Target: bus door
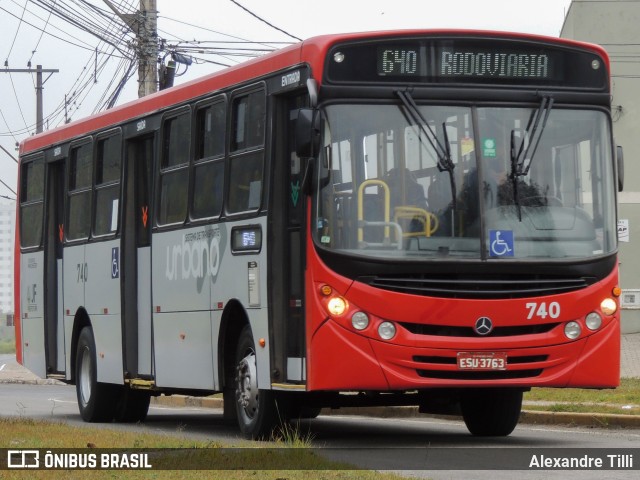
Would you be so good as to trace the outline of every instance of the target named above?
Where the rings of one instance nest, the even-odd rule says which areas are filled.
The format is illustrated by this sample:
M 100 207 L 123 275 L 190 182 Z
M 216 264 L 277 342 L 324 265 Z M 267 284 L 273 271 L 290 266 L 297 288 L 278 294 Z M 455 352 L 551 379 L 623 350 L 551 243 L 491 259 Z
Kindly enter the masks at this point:
M 127 140 L 125 146 L 125 154 L 123 202 L 123 212 L 120 269 L 123 321 L 125 370 L 130 378 L 143 378 L 152 376 L 151 270 L 151 184 L 155 137 L 152 134 Z
M 304 162 L 295 154 L 294 133 L 297 110 L 302 107 L 308 96 L 305 91 L 305 95 L 290 97 L 275 97 L 278 101 L 276 109 L 279 127 L 275 130 L 283 133 L 275 138 L 275 151 L 272 183 L 274 190 L 272 197 L 273 202 L 269 210 L 273 230 L 269 243 L 269 263 L 271 288 L 269 289 L 274 345 L 279 345 L 272 354 L 272 360 L 274 367 L 272 381 L 276 383 L 299 384 L 303 386 L 306 382 L 306 354 L 304 304 L 304 272 L 305 240 L 304 229 L 306 200 L 301 189 L 304 175 Z
M 63 298 L 63 283 L 62 278 L 63 268 L 64 202 L 65 160 L 58 160 L 47 165 L 46 210 L 45 218 L 44 267 L 44 323 L 46 366 L 47 374 L 61 373 L 65 371 L 65 348 Z

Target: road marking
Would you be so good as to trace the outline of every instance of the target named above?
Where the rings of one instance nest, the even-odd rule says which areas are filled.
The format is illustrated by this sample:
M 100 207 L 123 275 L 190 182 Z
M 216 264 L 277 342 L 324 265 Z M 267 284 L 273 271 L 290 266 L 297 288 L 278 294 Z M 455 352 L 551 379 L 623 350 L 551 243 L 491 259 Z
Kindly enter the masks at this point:
M 5 368 L 6 364 L 2 364 L 1 366 L 0 364 L 0 371 L 1 371 Z

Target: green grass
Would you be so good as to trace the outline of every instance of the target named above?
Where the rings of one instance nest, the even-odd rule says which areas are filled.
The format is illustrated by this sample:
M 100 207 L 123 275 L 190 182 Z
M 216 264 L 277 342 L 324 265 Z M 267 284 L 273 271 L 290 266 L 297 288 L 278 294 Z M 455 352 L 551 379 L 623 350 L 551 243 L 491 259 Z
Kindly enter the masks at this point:
M 15 353 L 15 344 L 14 340 L 8 339 L 0 339 L 0 354 L 6 354 Z
M 534 388 L 524 396 L 524 402 L 546 402 L 542 404 L 533 405 L 528 404 L 523 407 L 527 410 L 540 410 L 564 412 L 609 413 L 640 415 L 640 378 L 622 378 L 620 386 L 616 389 L 599 390 L 585 389 L 572 389 Z
M 399 480 L 400 476 L 360 470 L 352 470 L 346 465 L 328 461 L 307 448 L 298 448 L 310 446 L 310 440 L 293 427 L 289 430 L 280 433 L 272 443 L 245 442 L 234 445 L 226 445 L 216 442 L 194 441 L 181 436 L 178 431 L 174 434 L 159 434 L 144 432 L 132 432 L 81 426 L 77 427 L 59 423 L 14 417 L 0 419 L 0 448 L 21 449 L 51 449 L 60 448 L 83 449 L 88 453 L 103 448 L 168 449 L 182 449 L 150 454 L 151 462 L 155 467 L 175 468 L 170 470 L 135 471 L 131 470 L 99 470 L 88 472 L 83 470 L 47 471 L 2 471 L 0 478 L 8 480 L 57 477 L 68 479 L 134 479 L 143 478 L 166 479 L 219 479 L 242 480 L 254 479 L 295 480 L 321 479 L 332 480 Z M 302 470 L 282 470 L 283 460 L 292 461 Z M 202 466 L 203 470 L 184 470 L 178 469 L 181 464 Z M 246 470 L 236 470 L 238 465 L 246 466 Z M 206 470 L 214 464 L 219 470 Z M 242 450 L 229 450 L 230 447 L 238 447 Z M 222 470 L 226 467 L 234 467 L 227 470 Z

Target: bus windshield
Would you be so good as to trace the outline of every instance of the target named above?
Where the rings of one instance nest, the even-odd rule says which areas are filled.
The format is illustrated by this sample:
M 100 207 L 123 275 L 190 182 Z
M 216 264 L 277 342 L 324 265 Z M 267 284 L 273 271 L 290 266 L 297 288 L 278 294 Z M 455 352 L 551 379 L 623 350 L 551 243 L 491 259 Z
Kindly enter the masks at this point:
M 348 254 L 380 258 L 435 259 L 452 257 L 489 260 L 514 259 L 564 259 L 593 257 L 610 253 L 616 250 L 615 201 L 609 120 L 603 111 L 544 106 L 545 119 L 534 129 L 541 107 L 480 107 L 420 105 L 403 101 L 395 104 L 331 104 L 323 109 L 323 142 L 317 175 L 314 227 L 316 243 L 324 248 Z

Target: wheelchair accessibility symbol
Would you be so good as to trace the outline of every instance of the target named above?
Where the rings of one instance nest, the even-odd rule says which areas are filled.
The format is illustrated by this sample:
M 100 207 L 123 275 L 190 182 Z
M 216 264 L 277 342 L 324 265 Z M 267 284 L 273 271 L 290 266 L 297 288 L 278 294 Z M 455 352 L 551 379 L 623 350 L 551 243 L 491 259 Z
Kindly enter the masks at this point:
M 514 246 L 513 231 L 509 230 L 489 230 L 490 254 L 491 257 L 514 257 Z
M 113 247 L 112 250 L 111 276 L 112 280 L 113 279 L 119 278 L 119 247 Z

